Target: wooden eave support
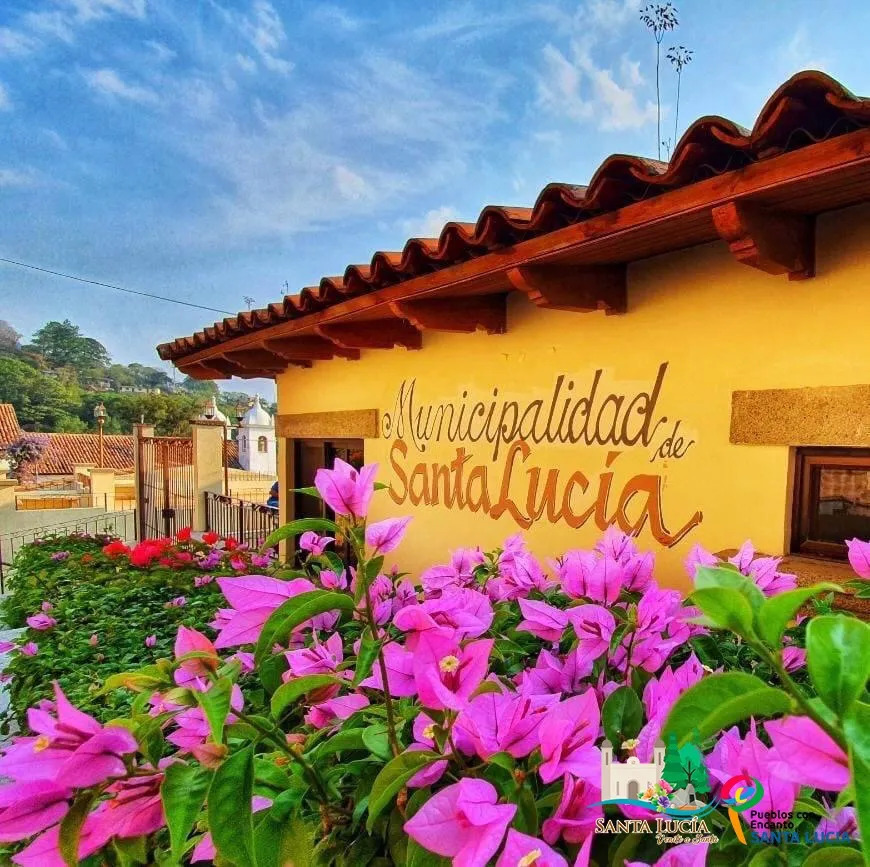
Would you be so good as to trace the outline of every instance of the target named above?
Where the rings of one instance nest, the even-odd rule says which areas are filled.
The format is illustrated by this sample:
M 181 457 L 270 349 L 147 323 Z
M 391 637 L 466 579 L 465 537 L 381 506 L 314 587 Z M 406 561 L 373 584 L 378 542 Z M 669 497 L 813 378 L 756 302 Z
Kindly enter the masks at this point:
M 185 366 L 179 365 L 180 372 L 196 380 L 209 380 L 230 378 L 233 374 L 227 371 L 229 366 L 220 364 L 219 360 L 213 360 L 218 363 L 213 363 L 212 358 L 207 362 L 199 362 Z
M 366 321 L 342 324 L 327 324 L 315 327 L 315 332 L 344 350 L 375 349 L 390 349 L 398 345 L 403 346 L 408 349 L 421 349 L 422 341 L 420 331 L 402 319 L 389 318 L 389 319 Z
M 359 358 L 359 351 L 338 346 L 331 341 L 319 336 L 303 336 L 301 337 L 277 338 L 264 340 L 262 345 L 267 350 L 273 353 L 290 363 L 307 362 L 318 360 L 329 360 L 337 356 L 355 360 Z
M 497 294 L 409 301 L 396 301 L 389 304 L 390 308 L 395 315 L 407 320 L 417 329 L 465 333 L 470 333 L 483 328 L 488 334 L 500 334 L 506 332 L 506 294 Z
M 627 305 L 626 264 L 596 266 L 548 265 L 521 265 L 507 270 L 506 276 L 512 287 L 523 293 L 539 307 L 580 312 L 604 310 L 608 315 L 626 313 Z
M 223 356 L 226 360 L 246 370 L 259 370 L 280 372 L 285 368 L 287 363 L 282 357 L 264 348 L 253 347 L 225 352 Z
M 719 236 L 727 242 L 732 253 L 739 262 L 771 274 L 788 274 L 790 280 L 802 280 L 815 276 L 815 222 L 813 217 L 771 211 L 747 202 L 731 201 L 712 208 L 712 219 Z

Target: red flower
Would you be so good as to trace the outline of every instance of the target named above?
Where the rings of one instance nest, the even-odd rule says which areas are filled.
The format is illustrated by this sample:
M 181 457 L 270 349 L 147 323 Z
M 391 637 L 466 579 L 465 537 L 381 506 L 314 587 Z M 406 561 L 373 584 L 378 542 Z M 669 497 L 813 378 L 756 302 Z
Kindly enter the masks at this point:
M 202 538 L 203 542 L 209 545 L 214 545 L 220 538 L 218 533 L 210 531 L 203 533 Z
M 181 528 L 177 531 L 176 536 L 177 540 L 181 542 L 186 542 L 190 541 L 192 531 L 190 526 Z
M 115 557 L 124 554 L 130 555 L 130 548 L 120 540 L 116 540 L 102 547 L 102 552 L 109 557 Z
M 130 553 L 130 561 L 132 565 L 142 568 L 147 567 L 155 559 L 162 556 L 163 551 L 163 547 L 158 540 L 146 540 L 136 545 Z
M 193 558 L 192 552 L 184 551 L 176 551 L 175 554 L 176 560 L 184 564 L 192 562 Z
M 227 537 L 224 543 L 224 548 L 230 551 L 234 550 L 238 547 L 239 543 L 232 537 Z
M 92 562 L 94 557 L 90 554 L 85 553 L 87 554 L 82 555 L 81 560 L 81 562 L 87 564 Z
M 174 566 L 174 561 L 169 557 L 160 557 L 158 561 L 159 565 L 166 567 Z

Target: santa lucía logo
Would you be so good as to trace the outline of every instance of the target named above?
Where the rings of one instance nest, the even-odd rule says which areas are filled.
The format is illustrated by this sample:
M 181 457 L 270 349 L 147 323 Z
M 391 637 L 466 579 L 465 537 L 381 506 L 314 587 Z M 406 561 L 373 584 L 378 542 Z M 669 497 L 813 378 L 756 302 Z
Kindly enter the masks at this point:
M 655 819 L 597 820 L 596 833 L 655 833 L 661 843 L 715 842 L 719 839 L 710 833 L 704 817 L 717 807 L 718 798 L 708 803 L 705 799 L 711 788 L 702 753 L 694 738 L 682 747 L 678 747 L 676 737 L 672 734 L 667 745 L 661 740 L 654 745 L 652 761 L 644 762 L 632 754 L 623 762 L 614 761 L 612 744 L 608 740 L 602 744 L 601 766 L 602 805 L 625 805 L 657 813 Z M 622 749 L 630 747 L 627 742 Z

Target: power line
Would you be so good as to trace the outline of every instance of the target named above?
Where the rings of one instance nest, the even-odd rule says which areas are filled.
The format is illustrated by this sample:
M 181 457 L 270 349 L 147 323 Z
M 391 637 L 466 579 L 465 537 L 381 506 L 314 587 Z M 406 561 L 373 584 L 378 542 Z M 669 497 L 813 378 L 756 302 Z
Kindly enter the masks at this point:
M 130 289 L 115 285 L 89 279 L 6 258 L 0 256 L 0 261 L 12 265 L 88 284 L 102 287 L 166 302 L 223 314 L 234 315 L 231 311 L 224 310 L 141 291 Z

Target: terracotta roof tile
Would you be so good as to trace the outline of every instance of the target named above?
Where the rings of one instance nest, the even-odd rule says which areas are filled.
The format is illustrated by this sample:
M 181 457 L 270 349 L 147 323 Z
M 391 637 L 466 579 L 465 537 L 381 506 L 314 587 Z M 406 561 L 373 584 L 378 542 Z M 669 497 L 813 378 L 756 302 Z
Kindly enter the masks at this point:
M 13 405 L 6 403 L 0 403 L 0 451 L 18 439 L 22 434 Z
M 34 433 L 29 435 L 43 446 L 42 455 L 32 467 L 32 471 L 44 475 L 68 475 L 72 473 L 74 464 L 91 464 L 95 466 L 99 463 L 99 435 L 95 433 Z M 104 435 L 104 467 L 118 470 L 132 471 L 134 463 L 134 438 L 130 435 Z
M 554 182 L 543 188 L 532 208 L 487 205 L 474 223 L 447 222 L 437 239 L 410 238 L 401 252 L 375 252 L 370 264 L 349 265 L 343 276 L 324 277 L 318 287 L 308 287 L 262 310 L 239 313 L 190 336 L 157 346 L 160 358 L 172 360 L 218 344 L 238 334 L 272 326 L 318 312 L 348 298 L 389 286 L 594 217 L 819 141 L 841 135 L 870 124 L 870 99 L 856 97 L 834 79 L 820 72 L 811 71 L 795 74 L 768 99 L 751 130 L 719 116 L 705 116 L 692 123 L 678 142 L 668 163 L 632 155 L 614 155 L 604 160 L 587 186 Z

